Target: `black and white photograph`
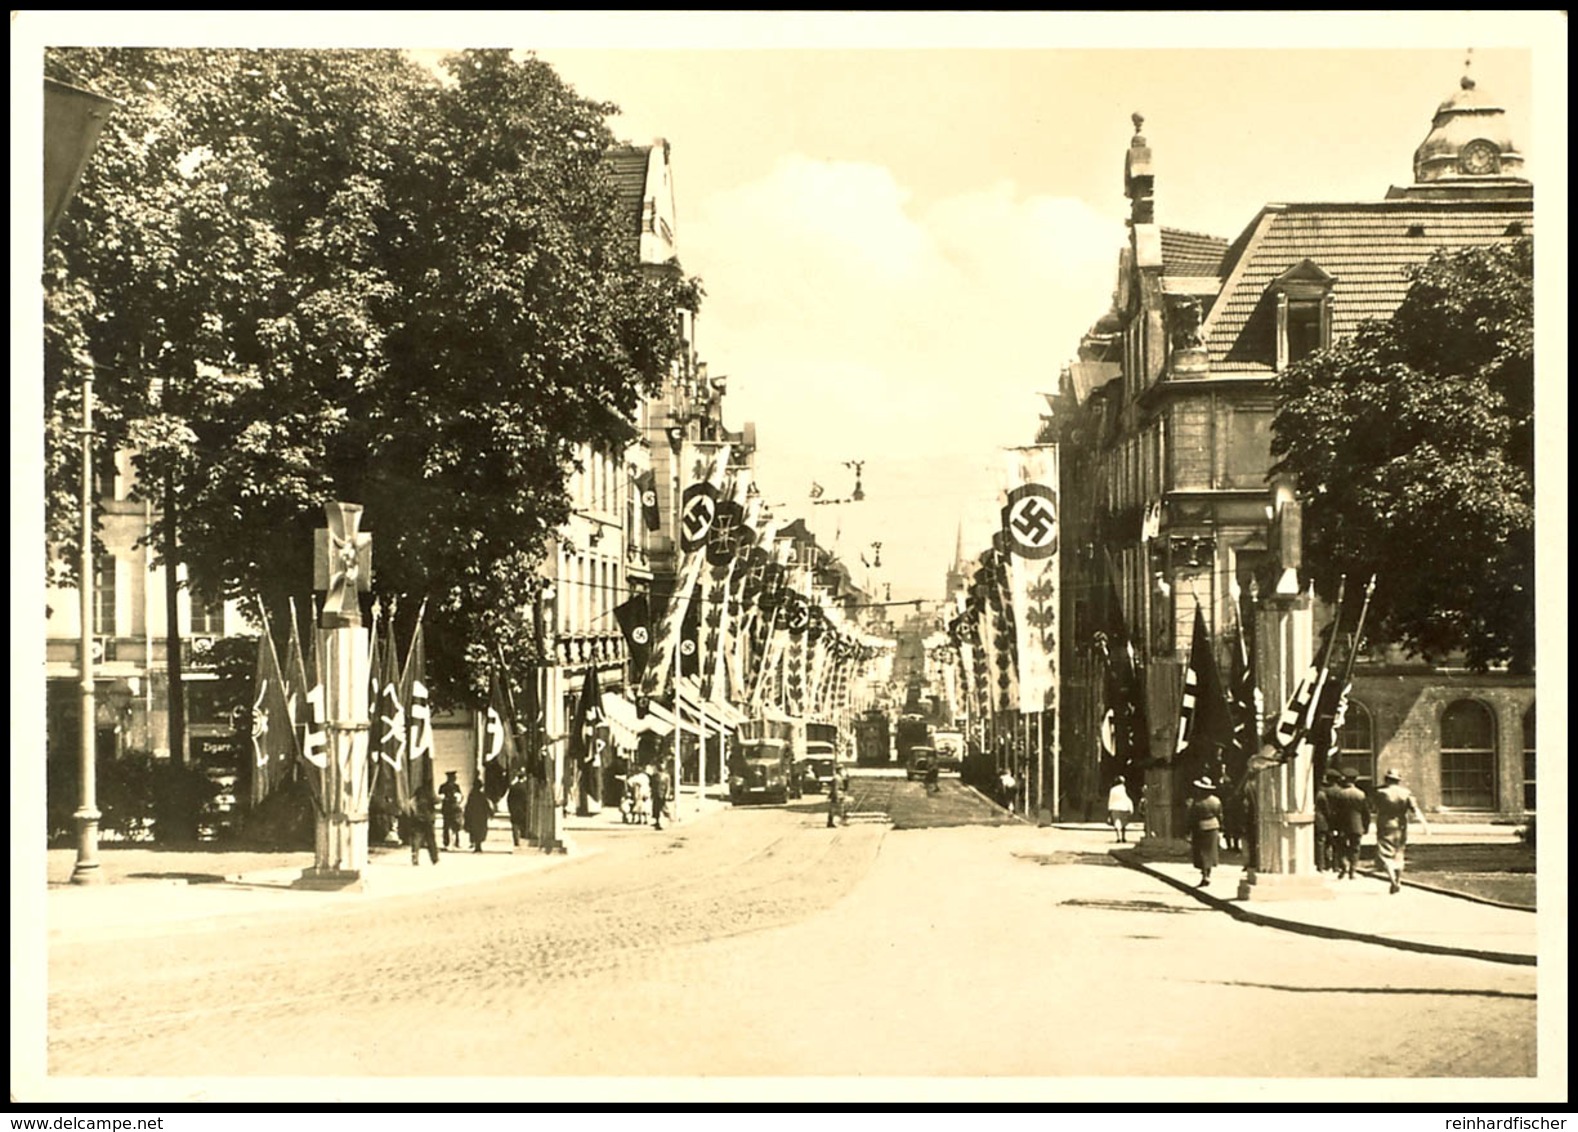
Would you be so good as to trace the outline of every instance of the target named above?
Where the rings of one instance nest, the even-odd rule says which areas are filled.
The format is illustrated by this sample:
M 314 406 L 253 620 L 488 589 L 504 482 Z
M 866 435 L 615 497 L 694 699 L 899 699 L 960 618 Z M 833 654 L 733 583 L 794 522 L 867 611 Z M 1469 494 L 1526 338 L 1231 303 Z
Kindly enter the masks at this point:
M 1552 1111 L 1567 1102 L 1566 646 L 1567 22 L 1563 13 L 510 12 L 12 12 L 11 1069 L 13 1103 L 636 1104 L 1426 1105 L 1454 1114 Z

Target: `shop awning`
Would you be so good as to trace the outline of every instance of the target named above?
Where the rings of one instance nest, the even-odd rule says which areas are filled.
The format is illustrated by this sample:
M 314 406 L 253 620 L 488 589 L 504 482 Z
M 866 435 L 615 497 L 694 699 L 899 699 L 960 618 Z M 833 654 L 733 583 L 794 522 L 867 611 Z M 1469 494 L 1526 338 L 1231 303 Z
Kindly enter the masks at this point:
M 671 715 L 667 723 L 652 710 L 643 718 L 633 703 L 617 692 L 606 692 L 602 694 L 601 704 L 605 721 L 620 747 L 633 748 L 638 744 L 640 734 L 649 732 L 660 736 L 670 734 L 674 727 Z M 661 705 L 650 705 L 661 711 Z
M 688 726 L 700 726 L 700 716 L 704 709 L 706 725 L 709 730 L 731 732 L 748 717 L 732 705 L 715 699 L 702 701 L 696 681 L 687 677 L 676 682 L 676 701 Z

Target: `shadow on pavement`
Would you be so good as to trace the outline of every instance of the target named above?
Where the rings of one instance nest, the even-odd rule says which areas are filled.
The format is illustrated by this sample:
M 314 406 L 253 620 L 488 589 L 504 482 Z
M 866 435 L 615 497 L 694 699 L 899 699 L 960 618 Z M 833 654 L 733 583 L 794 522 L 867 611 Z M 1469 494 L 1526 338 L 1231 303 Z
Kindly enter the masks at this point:
M 165 872 L 139 871 L 126 874 L 128 879 L 154 879 L 159 880 L 182 881 L 188 884 L 224 883 L 226 879 L 224 875 L 215 874 L 179 871 Z
M 1195 907 L 1183 907 L 1150 900 L 1115 900 L 1071 898 L 1059 902 L 1062 906 L 1151 913 L 1186 914 L 1200 911 Z
M 1534 1000 L 1538 997 L 1536 993 L 1472 988 L 1375 986 L 1371 987 L 1299 986 L 1253 982 L 1227 981 L 1217 981 L 1215 985 L 1274 990 L 1293 993 L 1328 994 L 1419 995 L 1483 997 Z

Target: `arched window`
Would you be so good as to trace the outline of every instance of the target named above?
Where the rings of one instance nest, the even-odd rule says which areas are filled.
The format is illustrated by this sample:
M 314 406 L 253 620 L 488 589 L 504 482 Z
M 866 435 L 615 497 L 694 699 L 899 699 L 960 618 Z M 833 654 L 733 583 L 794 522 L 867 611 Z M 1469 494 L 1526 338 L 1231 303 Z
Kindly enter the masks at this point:
M 1447 808 L 1479 810 L 1493 810 L 1496 803 L 1495 778 L 1495 724 L 1490 710 L 1483 704 L 1469 700 L 1458 700 L 1447 706 L 1441 720 L 1441 805 Z
M 1536 720 L 1535 706 L 1531 705 L 1523 718 L 1522 726 L 1523 736 L 1523 806 L 1526 811 L 1534 813 L 1536 806 Z
M 1354 775 L 1358 785 L 1368 793 L 1375 785 L 1376 752 L 1374 745 L 1373 721 L 1369 710 L 1361 703 L 1350 698 L 1347 706 L 1343 724 L 1338 733 L 1341 756 L 1340 762 L 1343 771 Z

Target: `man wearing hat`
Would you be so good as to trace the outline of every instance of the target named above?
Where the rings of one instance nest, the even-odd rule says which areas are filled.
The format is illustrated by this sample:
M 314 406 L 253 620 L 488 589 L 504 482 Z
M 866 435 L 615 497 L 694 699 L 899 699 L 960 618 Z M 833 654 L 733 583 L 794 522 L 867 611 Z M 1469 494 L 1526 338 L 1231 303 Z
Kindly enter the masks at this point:
M 1354 878 L 1361 840 L 1370 823 L 1370 809 L 1368 800 L 1351 772 L 1339 775 L 1339 785 L 1331 797 L 1330 805 L 1335 858 L 1333 864 L 1339 878 Z
M 1379 860 L 1389 879 L 1391 893 L 1396 894 L 1400 890 L 1405 861 L 1408 824 L 1411 817 L 1417 818 L 1425 832 L 1429 833 L 1429 827 L 1414 795 L 1401 784 L 1399 771 L 1389 768 L 1384 775 L 1384 786 L 1376 792 L 1374 805 L 1377 836 L 1377 851 Z
M 454 848 L 459 849 L 461 844 L 462 802 L 462 789 L 457 780 L 457 771 L 451 770 L 446 772 L 446 780 L 438 789 L 438 794 L 441 800 L 441 810 L 443 826 L 443 848 L 450 849 L 452 835 Z
M 1192 784 L 1197 793 L 1188 806 L 1188 821 L 1194 865 L 1202 872 L 1198 887 L 1208 886 L 1212 870 L 1217 866 L 1223 804 L 1215 792 L 1215 785 L 1209 776 L 1203 776 Z
M 1324 773 L 1322 786 L 1316 793 L 1314 800 L 1314 844 L 1316 869 L 1321 872 L 1336 868 L 1337 846 L 1339 842 L 1336 825 L 1333 820 L 1333 805 L 1335 796 L 1341 788 L 1341 773 L 1335 768 L 1328 768 Z

